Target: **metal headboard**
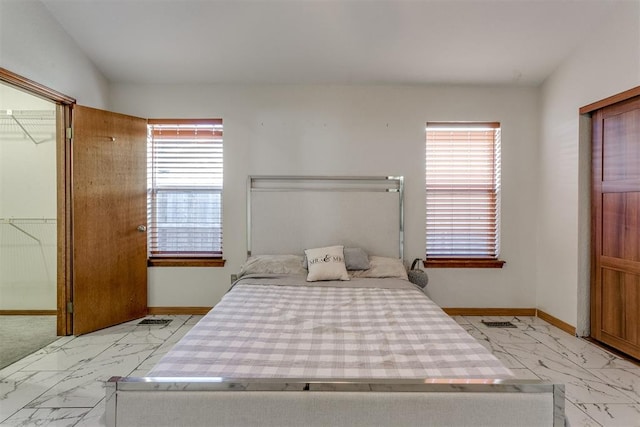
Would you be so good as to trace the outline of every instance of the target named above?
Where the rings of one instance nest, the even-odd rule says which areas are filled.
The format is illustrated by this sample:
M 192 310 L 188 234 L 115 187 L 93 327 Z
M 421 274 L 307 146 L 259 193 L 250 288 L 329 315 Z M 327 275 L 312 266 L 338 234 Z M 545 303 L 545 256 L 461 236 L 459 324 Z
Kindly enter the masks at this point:
M 291 193 L 324 192 L 377 193 L 397 193 L 398 223 L 398 236 L 399 258 L 404 259 L 404 176 L 249 176 L 247 182 L 247 255 L 251 257 L 253 248 L 253 228 L 252 195 L 259 192 Z

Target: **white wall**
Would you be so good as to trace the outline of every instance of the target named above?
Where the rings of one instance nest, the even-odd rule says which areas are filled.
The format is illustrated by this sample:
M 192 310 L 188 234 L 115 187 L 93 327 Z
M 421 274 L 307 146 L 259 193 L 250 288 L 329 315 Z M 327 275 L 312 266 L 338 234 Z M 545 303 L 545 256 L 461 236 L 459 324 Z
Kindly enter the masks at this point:
M 535 307 L 535 197 L 537 193 L 536 162 L 539 117 L 538 92 L 536 88 L 415 86 L 192 86 L 168 85 L 162 86 L 114 84 L 111 90 L 112 110 L 145 118 L 222 117 L 224 121 L 225 172 L 224 193 L 224 255 L 228 264 L 223 268 L 151 268 L 149 276 L 149 306 L 205 306 L 215 304 L 228 287 L 230 274 L 236 273 L 246 257 L 245 190 L 247 176 L 251 174 L 404 175 L 406 179 L 405 252 L 407 259 L 425 256 L 424 155 L 425 122 L 430 121 L 459 120 L 488 120 L 502 122 L 503 173 L 502 212 L 502 257 L 508 262 L 503 269 L 431 269 L 428 294 L 443 307 Z
M 537 307 L 542 310 L 572 325 L 578 325 L 578 333 L 584 334 L 588 325 L 589 245 L 590 144 L 588 130 L 578 112 L 580 107 L 640 85 L 640 1 L 630 1 L 618 5 L 610 17 L 603 17 L 602 27 L 594 29 L 591 35 L 547 80 L 541 88 L 541 132 L 539 170 L 540 181 L 536 214 L 537 220 Z
M 108 104 L 108 83 L 94 65 L 39 1 L 31 0 L 0 0 L 0 67 L 4 68 L 64 94 L 73 97 L 81 104 L 98 108 L 106 108 Z

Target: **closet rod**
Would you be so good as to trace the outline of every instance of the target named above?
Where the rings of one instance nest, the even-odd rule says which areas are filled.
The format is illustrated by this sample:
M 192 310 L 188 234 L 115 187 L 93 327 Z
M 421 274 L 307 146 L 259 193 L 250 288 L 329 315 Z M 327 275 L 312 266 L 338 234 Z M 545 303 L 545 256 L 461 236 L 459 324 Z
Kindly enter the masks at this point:
M 10 116 L 13 120 L 22 130 L 25 134 L 34 144 L 38 145 L 44 142 L 48 141 L 48 138 L 41 141 L 36 141 L 35 139 L 29 132 L 20 122 L 14 115 L 10 115 Z
M 41 245 L 42 244 L 41 240 L 37 238 L 25 230 L 11 222 L 8 222 L 8 225 L 14 228 L 31 238 L 37 242 Z
M 15 224 L 15 221 L 26 221 L 30 223 L 43 224 L 55 224 L 56 218 L 0 218 L 0 224 L 6 224 L 18 230 L 29 237 L 37 242 L 41 245 L 42 244 L 41 240 L 37 238 L 30 233 L 19 226 Z
M 25 118 L 30 119 L 53 120 L 54 127 L 56 118 L 55 115 L 51 115 L 51 113 L 55 114 L 55 112 L 48 110 L 20 110 L 16 111 L 8 109 L 3 111 L 4 115 L 10 118 L 34 144 L 39 145 L 52 139 L 50 138 L 46 138 L 38 142 L 31 133 L 19 119 L 16 115 L 21 116 L 20 119 Z
M 56 225 L 56 218 L 17 218 L 13 217 L 11 218 L 0 218 L 0 225 L 5 224 L 10 226 L 37 242 L 42 256 L 46 276 L 49 283 L 52 280 L 48 265 L 44 247 L 41 239 L 38 238 L 15 223 L 16 221 L 20 222 L 24 222 L 24 224 L 45 224 Z
M 0 218 L 0 223 L 8 223 L 16 221 L 28 221 L 38 223 L 44 223 L 55 222 L 56 218 L 34 217 L 9 217 L 7 218 Z

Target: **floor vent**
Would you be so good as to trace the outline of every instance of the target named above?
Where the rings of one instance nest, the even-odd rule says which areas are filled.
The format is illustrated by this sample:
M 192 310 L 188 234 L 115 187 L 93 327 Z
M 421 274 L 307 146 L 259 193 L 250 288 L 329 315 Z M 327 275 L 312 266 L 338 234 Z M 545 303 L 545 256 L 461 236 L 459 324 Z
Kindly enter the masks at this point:
M 165 325 L 169 324 L 172 320 L 173 319 L 144 319 L 137 324 L 140 325 Z
M 484 321 L 483 319 L 482 323 L 488 327 L 491 328 L 517 328 L 517 326 L 507 321 Z

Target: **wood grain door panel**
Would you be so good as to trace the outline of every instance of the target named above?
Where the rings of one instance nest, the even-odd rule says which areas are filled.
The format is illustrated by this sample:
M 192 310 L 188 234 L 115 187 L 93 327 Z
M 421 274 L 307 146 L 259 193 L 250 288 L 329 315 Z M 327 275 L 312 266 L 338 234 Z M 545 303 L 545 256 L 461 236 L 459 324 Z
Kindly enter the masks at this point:
M 603 181 L 618 181 L 628 179 L 640 179 L 640 168 L 636 167 L 640 164 L 640 144 L 638 144 L 640 136 L 640 110 L 632 110 L 620 112 L 612 109 L 607 115 L 602 118 L 603 122 L 603 132 L 609 140 L 615 141 L 615 146 L 604 146 L 602 162 L 603 177 Z
M 602 250 L 601 252 L 603 256 L 614 257 L 636 262 L 640 261 L 640 192 L 614 192 L 610 193 L 603 193 L 602 198 Z
M 640 346 L 640 327 L 637 313 L 640 308 L 640 274 L 631 274 L 620 271 L 602 268 L 602 308 L 601 341 L 631 355 L 636 355 L 636 349 Z
M 620 271 L 602 268 L 602 304 L 603 308 L 602 327 L 602 331 L 626 341 L 632 344 L 640 344 L 638 333 L 639 330 L 637 322 L 634 322 L 635 318 L 635 313 L 639 307 L 638 300 L 640 296 L 640 275 L 636 274 L 631 274 Z
M 624 332 L 624 314 L 622 309 L 624 305 L 623 292 L 623 273 L 618 271 L 602 268 L 602 311 L 607 314 L 602 317 L 602 323 L 601 330 L 613 336 L 622 336 Z
M 147 298 L 146 233 L 138 231 L 137 226 L 146 224 L 146 120 L 80 106 L 73 109 L 72 169 L 73 213 L 73 334 L 82 334 L 144 316 L 147 312 Z
M 591 337 L 640 359 L 640 96 L 631 99 L 597 110 L 592 117 L 593 130 L 592 153 L 592 265 L 591 304 Z

